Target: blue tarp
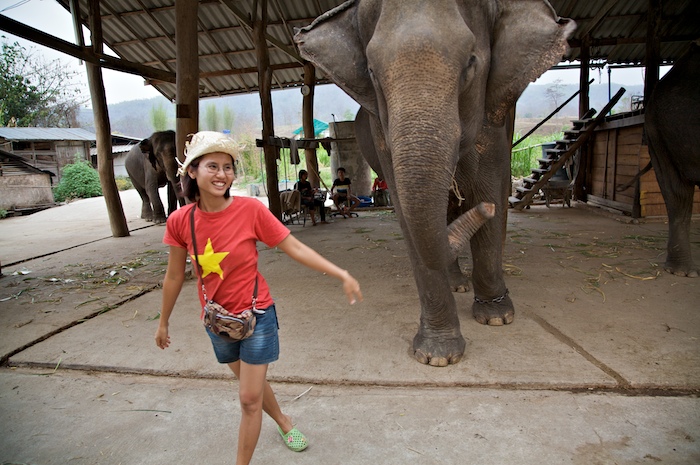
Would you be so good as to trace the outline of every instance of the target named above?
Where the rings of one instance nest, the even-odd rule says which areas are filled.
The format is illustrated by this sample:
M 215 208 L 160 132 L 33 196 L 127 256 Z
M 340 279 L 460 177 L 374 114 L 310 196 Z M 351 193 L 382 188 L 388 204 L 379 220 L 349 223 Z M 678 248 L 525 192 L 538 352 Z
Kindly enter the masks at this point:
M 313 120 L 314 124 L 314 132 L 315 130 L 314 138 L 317 138 L 320 134 L 328 129 L 329 125 L 326 123 L 316 119 Z M 303 133 L 303 127 L 300 127 L 294 131 L 293 134 L 295 135 L 299 135 Z

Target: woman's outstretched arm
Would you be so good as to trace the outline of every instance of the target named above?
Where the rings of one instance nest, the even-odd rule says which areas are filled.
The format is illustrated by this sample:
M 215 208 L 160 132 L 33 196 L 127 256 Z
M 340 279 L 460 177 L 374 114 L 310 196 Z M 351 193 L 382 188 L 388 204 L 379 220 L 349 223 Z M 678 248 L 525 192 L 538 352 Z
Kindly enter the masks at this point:
M 363 298 L 358 281 L 346 270 L 339 267 L 323 257 L 311 248 L 302 243 L 290 233 L 277 247 L 298 262 L 312 269 L 336 278 L 343 283 L 343 289 L 350 303 L 353 304 L 357 301 L 362 301 Z

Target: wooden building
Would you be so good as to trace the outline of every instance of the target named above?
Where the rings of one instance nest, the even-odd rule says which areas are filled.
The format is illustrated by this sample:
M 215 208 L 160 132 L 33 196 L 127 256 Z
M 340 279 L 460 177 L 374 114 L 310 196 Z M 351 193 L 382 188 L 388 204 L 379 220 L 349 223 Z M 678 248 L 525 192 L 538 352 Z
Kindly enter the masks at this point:
M 54 173 L 39 169 L 27 163 L 24 158 L 0 149 L 0 209 L 5 210 L 10 214 L 14 214 L 47 208 L 54 205 L 51 179 Z
M 60 181 L 62 170 L 65 165 L 73 163 L 76 159 L 90 161 L 90 147 L 96 140 L 95 134 L 80 128 L 32 128 L 0 127 L 0 148 L 20 157 L 28 164 L 43 171 L 49 171 L 53 173 L 52 183 L 56 184 Z
M 642 109 L 633 112 L 617 114 L 606 118 L 595 130 L 587 148 L 587 152 L 582 159 L 582 166 L 578 176 L 584 176 L 587 203 L 617 210 L 636 218 L 662 216 L 667 216 L 665 204 L 653 170 L 643 175 L 638 182 L 623 190 L 618 188 L 630 182 L 650 161 L 648 146 L 644 138 L 644 111 Z M 700 189 L 696 187 L 694 200 L 693 213 L 700 214 Z

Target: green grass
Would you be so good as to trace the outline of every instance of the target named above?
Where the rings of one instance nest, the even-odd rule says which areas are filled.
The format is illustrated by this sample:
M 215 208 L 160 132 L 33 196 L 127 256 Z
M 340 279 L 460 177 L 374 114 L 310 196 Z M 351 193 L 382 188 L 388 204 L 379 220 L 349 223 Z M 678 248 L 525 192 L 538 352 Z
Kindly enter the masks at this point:
M 512 150 L 511 163 L 511 175 L 515 177 L 519 177 L 530 176 L 532 168 L 537 168 L 539 165 L 536 158 L 542 158 L 542 144 L 552 142 L 563 138 L 563 131 L 546 136 L 538 135 L 532 135 L 527 138 Z M 517 141 L 522 136 L 519 134 L 514 134 L 513 142 Z

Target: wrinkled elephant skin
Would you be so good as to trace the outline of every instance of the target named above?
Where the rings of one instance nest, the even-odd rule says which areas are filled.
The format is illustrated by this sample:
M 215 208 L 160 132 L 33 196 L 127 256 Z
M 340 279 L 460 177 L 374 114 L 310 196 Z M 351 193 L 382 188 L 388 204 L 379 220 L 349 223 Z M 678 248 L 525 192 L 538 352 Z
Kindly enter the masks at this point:
M 162 223 L 166 221 L 166 214 L 158 190 L 167 184 L 167 178 L 164 171 L 158 171 L 150 162 L 147 154 L 143 153 L 139 145 L 135 145 L 130 150 L 125 161 L 125 167 L 132 184 L 139 194 L 142 201 L 141 218 L 147 221 L 158 223 Z
M 695 186 L 700 186 L 700 131 L 698 127 L 700 116 L 700 45 L 693 43 L 690 49 L 656 85 L 645 110 L 645 130 L 647 137 L 651 161 L 666 205 L 669 221 L 669 232 L 665 270 L 678 276 L 698 277 L 700 269 L 692 259 L 690 240 L 690 232 Z
M 362 106 L 355 121 L 358 134 L 371 132 L 374 148 L 367 161 L 386 178 L 408 247 L 421 304 L 420 326 L 413 342 L 414 356 L 423 363 L 441 367 L 461 360 L 465 349 L 451 284 L 456 262 L 454 252 L 467 242 L 460 234 L 472 234 L 474 227 L 484 222 L 470 240 L 473 265 L 472 277 L 475 299 L 472 311 L 478 322 L 494 325 L 511 323 L 515 312 L 503 278 L 501 255 L 510 178 L 510 143 L 508 136 L 510 110 L 524 89 L 566 53 L 568 36 L 574 31 L 574 22 L 558 18 L 548 2 L 540 0 L 448 0 L 436 1 L 400 0 L 350 0 L 298 31 L 295 38 L 303 57 L 311 61 Z M 492 211 L 494 216 L 490 220 L 478 212 Z M 461 217 L 473 208 L 470 219 Z

